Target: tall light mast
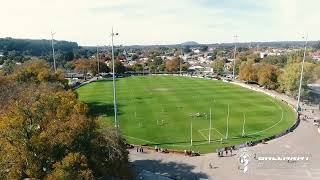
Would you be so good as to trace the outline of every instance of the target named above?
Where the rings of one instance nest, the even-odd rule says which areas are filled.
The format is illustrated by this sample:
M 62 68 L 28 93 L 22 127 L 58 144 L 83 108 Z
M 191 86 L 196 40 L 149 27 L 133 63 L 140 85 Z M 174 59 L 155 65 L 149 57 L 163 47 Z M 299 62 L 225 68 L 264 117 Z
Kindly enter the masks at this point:
M 54 70 L 56 73 L 56 63 L 55 56 L 54 41 L 54 37 L 55 33 L 53 32 L 51 32 L 51 41 L 52 49 L 52 53 L 54 64 Z
M 238 36 L 236 35 L 234 36 L 235 44 L 234 53 L 233 68 L 233 80 L 235 80 L 235 66 L 236 64 L 235 65 L 236 61 L 235 63 L 236 59 L 237 43 L 237 40 Z
M 308 41 L 308 35 L 305 37 L 302 38 L 305 39 L 305 43 L 304 52 L 303 60 L 301 64 L 301 68 L 300 81 L 298 95 L 298 100 L 296 109 L 298 113 L 299 112 L 300 106 L 301 91 L 303 76 L 304 69 L 304 65 L 306 57 L 306 53 Z
M 116 90 L 115 73 L 115 66 L 114 49 L 114 36 L 117 36 L 118 34 L 119 33 L 114 33 L 113 28 L 112 26 L 111 40 L 112 42 L 112 65 L 113 69 L 112 67 L 113 75 L 113 87 L 114 103 L 114 120 L 115 128 L 118 129 L 118 125 L 117 112 L 117 107 L 116 94 Z
M 97 55 L 96 53 L 97 65 L 97 71 L 98 77 L 100 73 L 100 69 L 99 65 L 100 67 L 99 56 L 99 48 L 98 50 L 99 46 L 97 44 L 97 50 L 96 48 L 97 53 L 96 51 Z

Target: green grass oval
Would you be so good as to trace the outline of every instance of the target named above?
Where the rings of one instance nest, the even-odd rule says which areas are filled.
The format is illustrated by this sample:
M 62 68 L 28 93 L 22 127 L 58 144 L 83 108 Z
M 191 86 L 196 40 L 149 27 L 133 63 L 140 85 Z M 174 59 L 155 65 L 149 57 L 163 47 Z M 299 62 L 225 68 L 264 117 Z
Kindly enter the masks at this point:
M 168 76 L 133 76 L 125 78 L 117 79 L 117 84 L 118 118 L 122 135 L 126 138 L 129 143 L 143 145 L 155 146 L 172 149 L 185 150 L 191 149 L 205 153 L 210 152 L 214 152 L 216 148 L 229 146 L 246 142 L 265 138 L 282 132 L 293 125 L 296 119 L 294 111 L 287 104 L 263 94 L 233 84 L 216 81 L 186 77 Z M 90 109 L 90 114 L 94 116 L 102 116 L 106 122 L 113 122 L 114 118 L 112 81 L 101 81 L 88 84 L 78 89 L 79 99 L 89 105 Z M 212 110 L 211 143 L 208 142 L 209 133 L 210 107 Z M 228 105 L 229 107 L 229 122 L 228 139 L 225 140 L 227 129 L 227 123 Z M 246 117 L 245 128 L 246 137 L 241 137 L 243 128 L 244 116 Z M 193 146 L 190 146 L 191 128 L 191 120 L 192 126 Z M 200 117 L 190 116 L 195 114 L 200 114 Z

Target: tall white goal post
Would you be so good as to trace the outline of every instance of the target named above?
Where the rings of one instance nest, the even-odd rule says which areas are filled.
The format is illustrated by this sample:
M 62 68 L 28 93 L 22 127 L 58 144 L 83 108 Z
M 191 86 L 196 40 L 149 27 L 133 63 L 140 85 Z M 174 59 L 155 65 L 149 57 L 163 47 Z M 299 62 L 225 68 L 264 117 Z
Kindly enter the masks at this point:
M 225 139 L 227 140 L 228 138 L 228 134 L 229 130 L 228 125 L 229 127 L 229 120 L 230 108 L 230 104 L 228 104 L 228 109 L 227 122 L 227 126 Z

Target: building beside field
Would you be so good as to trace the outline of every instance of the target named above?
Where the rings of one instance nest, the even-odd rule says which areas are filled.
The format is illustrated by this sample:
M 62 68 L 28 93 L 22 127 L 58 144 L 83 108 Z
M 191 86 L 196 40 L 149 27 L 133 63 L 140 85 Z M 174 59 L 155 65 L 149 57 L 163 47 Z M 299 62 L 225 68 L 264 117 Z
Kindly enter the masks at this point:
M 319 104 L 320 104 L 320 83 L 316 83 L 318 84 L 308 84 L 308 88 L 310 93 L 310 95 L 313 101 Z

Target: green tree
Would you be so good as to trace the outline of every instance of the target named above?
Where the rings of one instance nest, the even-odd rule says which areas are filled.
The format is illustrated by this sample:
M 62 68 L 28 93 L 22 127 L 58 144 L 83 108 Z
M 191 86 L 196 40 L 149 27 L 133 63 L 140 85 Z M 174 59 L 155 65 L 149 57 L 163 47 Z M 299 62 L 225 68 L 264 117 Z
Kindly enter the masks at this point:
M 284 91 L 286 91 L 290 95 L 296 97 L 298 93 L 299 84 L 300 78 L 301 67 L 301 63 L 291 63 L 286 66 L 280 78 L 281 85 L 281 89 Z M 306 92 L 307 84 L 311 82 L 309 81 L 312 80 L 312 71 L 315 66 L 313 63 L 306 62 L 304 68 L 304 74 L 302 84 L 302 95 L 306 95 Z
M 137 63 L 132 66 L 132 67 L 135 72 L 142 72 L 143 70 L 143 65 L 139 63 Z
M 312 79 L 315 83 L 315 81 L 319 81 L 320 79 L 320 64 L 318 64 L 313 70 L 312 75 Z
M 74 70 L 75 68 L 75 64 L 74 63 L 69 61 L 70 62 L 65 63 L 64 68 L 67 70 Z
M 121 61 L 117 60 L 115 62 L 115 73 L 120 74 L 125 73 L 126 72 L 126 68 Z M 112 70 L 112 63 L 110 69 Z
M 239 74 L 240 67 L 241 63 L 241 60 L 237 59 L 236 58 L 235 63 L 234 65 L 233 61 L 229 69 L 228 70 L 229 72 L 233 72 L 233 66 L 235 65 L 235 74 Z
M 5 60 L 4 62 L 2 72 L 3 70 L 4 74 L 11 74 L 13 72 L 16 65 L 14 61 L 12 60 Z
M 277 66 L 281 68 L 282 68 L 286 65 L 288 61 L 288 57 L 286 55 L 282 55 L 280 56 L 267 56 L 264 60 L 263 58 L 263 63 L 265 63 Z

